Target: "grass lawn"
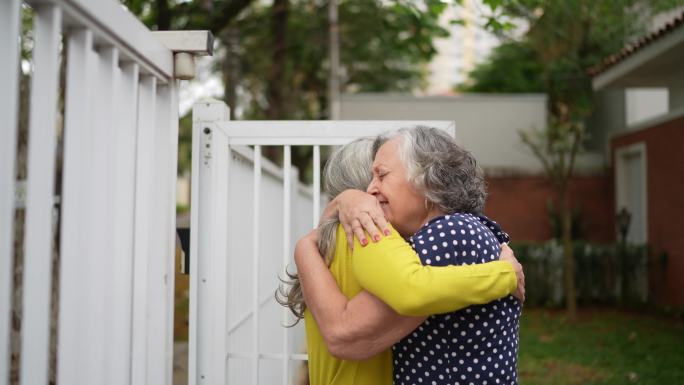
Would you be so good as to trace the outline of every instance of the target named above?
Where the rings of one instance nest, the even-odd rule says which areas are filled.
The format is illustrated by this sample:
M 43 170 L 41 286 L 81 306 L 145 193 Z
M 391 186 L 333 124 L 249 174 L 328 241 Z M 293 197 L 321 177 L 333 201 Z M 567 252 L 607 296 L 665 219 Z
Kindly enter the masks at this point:
M 581 310 L 575 323 L 567 322 L 562 311 L 553 311 L 537 309 L 524 309 L 520 331 L 519 376 L 521 385 L 651 384 L 658 385 L 684 385 L 684 324 L 679 321 L 604 309 Z

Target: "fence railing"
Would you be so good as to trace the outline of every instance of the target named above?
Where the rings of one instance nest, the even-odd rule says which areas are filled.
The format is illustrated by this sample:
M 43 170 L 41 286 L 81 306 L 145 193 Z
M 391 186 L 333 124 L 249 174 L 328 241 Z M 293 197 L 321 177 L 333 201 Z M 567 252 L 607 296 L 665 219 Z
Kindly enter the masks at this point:
M 171 384 L 173 339 L 173 300 L 175 237 L 175 193 L 178 121 L 177 89 L 174 74 L 174 51 L 162 43 L 117 1 L 73 0 L 4 0 L 0 2 L 0 210 L 0 385 L 7 385 L 10 372 L 11 308 L 21 307 L 20 361 L 19 379 L 21 384 L 46 384 L 53 379 L 59 384 Z M 30 66 L 30 100 L 28 104 L 28 152 L 25 189 L 23 244 L 14 249 L 15 216 L 20 213 L 15 201 L 20 62 Z M 32 57 L 23 59 L 20 54 L 22 12 L 32 12 Z M 12 305 L 15 254 L 23 254 L 23 273 L 20 284 L 22 303 Z M 56 364 L 50 364 L 51 328 L 56 327 Z M 51 307 L 59 306 L 57 320 L 51 314 Z M 57 374 L 55 378 L 49 378 L 50 365 Z
M 295 384 L 298 367 L 307 357 L 303 350 L 305 342 L 302 322 L 294 328 L 282 327 L 293 323 L 290 313 L 275 302 L 273 294 L 288 265 L 293 269 L 293 251 L 295 240 L 318 224 L 321 203 L 321 147 L 343 144 L 361 136 L 371 136 L 408 125 L 423 124 L 444 129 L 455 135 L 454 123 L 449 121 L 410 122 L 404 121 L 228 121 L 228 110 L 222 102 L 208 101 L 194 105 L 193 113 L 193 147 L 190 291 L 190 384 Z M 312 146 L 312 184 L 307 187 L 299 183 L 297 170 L 292 164 L 293 146 Z M 282 167 L 278 168 L 261 156 L 266 146 L 276 146 L 282 149 Z

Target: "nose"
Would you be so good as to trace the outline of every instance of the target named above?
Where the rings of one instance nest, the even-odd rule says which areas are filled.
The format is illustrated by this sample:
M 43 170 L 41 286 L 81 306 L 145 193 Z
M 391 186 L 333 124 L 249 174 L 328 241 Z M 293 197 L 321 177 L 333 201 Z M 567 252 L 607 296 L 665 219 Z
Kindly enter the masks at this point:
M 369 194 L 374 195 L 378 194 L 379 191 L 377 185 L 377 178 L 375 177 L 374 176 L 367 188 L 366 192 Z

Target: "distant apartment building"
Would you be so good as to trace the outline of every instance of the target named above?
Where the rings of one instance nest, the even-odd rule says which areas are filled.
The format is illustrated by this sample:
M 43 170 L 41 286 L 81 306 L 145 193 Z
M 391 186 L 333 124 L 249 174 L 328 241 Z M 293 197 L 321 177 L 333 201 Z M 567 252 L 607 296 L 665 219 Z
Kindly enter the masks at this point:
M 488 7 L 480 0 L 464 0 L 461 5 L 450 4 L 440 18 L 440 25 L 450 32 L 450 36 L 446 38 L 435 39 L 434 43 L 438 53 L 428 66 L 428 83 L 425 93 L 429 95 L 443 95 L 451 93 L 455 86 L 467 80 L 468 73 L 479 63 L 486 59 L 493 48 L 500 44 L 499 39 L 493 34 L 484 28 Z M 452 24 L 452 20 L 461 20 L 463 24 Z

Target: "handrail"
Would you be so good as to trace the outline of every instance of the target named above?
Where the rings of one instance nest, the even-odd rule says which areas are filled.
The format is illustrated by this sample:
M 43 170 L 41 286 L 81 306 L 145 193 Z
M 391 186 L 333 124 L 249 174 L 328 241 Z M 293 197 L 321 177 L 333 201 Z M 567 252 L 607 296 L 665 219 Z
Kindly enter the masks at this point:
M 58 5 L 63 11 L 63 17 L 66 25 L 75 25 L 81 28 L 86 27 L 93 30 L 94 45 L 112 45 L 118 47 L 122 61 L 133 61 L 139 64 L 142 73 L 152 74 L 164 83 L 172 79 L 174 75 L 173 54 L 165 45 L 158 41 L 142 23 L 131 14 L 117 1 L 79 0 L 26 0 L 27 4 L 34 6 L 49 4 Z

